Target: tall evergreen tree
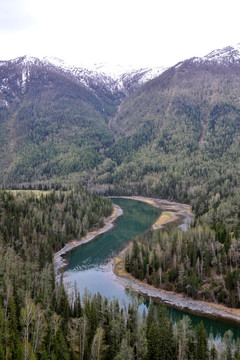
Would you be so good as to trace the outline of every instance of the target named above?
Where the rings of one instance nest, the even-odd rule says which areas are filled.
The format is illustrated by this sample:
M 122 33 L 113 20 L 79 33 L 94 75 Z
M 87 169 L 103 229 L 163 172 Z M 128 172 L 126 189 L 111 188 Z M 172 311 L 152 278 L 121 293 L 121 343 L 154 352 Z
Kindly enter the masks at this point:
M 9 308 L 9 318 L 8 322 L 9 340 L 9 359 L 16 360 L 21 360 L 23 355 L 23 350 L 20 337 L 18 320 L 16 314 L 16 308 L 14 299 L 12 296 Z
M 159 355 L 158 338 L 158 334 L 156 326 L 154 322 L 152 322 L 149 329 L 147 337 L 147 360 L 157 360 L 159 359 Z
M 196 335 L 197 339 L 196 350 L 196 359 L 199 360 L 205 360 L 209 359 L 208 346 L 208 344 L 207 333 L 202 321 L 201 321 L 199 325 L 197 326 Z

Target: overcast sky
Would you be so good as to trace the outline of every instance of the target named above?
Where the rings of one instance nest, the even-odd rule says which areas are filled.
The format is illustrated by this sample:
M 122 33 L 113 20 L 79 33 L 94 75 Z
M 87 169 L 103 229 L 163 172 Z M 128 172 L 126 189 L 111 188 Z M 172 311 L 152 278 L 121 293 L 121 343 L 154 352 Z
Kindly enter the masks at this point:
M 0 0 L 0 37 L 1 61 L 27 54 L 34 56 L 52 56 L 64 59 L 70 63 L 105 62 L 117 64 L 148 65 L 173 65 L 179 61 L 194 56 L 202 56 L 215 49 L 240 42 L 240 0 L 143 0 L 4 0 Z

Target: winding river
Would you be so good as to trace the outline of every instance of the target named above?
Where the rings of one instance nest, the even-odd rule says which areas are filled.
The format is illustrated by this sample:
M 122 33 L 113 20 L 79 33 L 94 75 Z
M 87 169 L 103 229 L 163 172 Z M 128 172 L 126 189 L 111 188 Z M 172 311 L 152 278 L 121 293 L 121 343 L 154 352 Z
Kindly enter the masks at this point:
M 82 296 L 87 290 L 91 293 L 99 293 L 103 296 L 109 297 L 110 299 L 117 298 L 120 304 L 127 304 L 131 301 L 131 297 L 129 293 L 112 272 L 111 259 L 124 248 L 131 238 L 147 230 L 154 222 L 159 214 L 159 210 L 144 202 L 120 198 L 114 198 L 113 202 L 118 205 L 123 209 L 123 215 L 116 219 L 114 229 L 99 236 L 90 242 L 78 247 L 66 254 L 68 265 L 64 274 L 64 284 L 72 289 L 75 283 Z M 187 314 L 183 311 L 169 308 L 168 313 L 174 322 L 188 315 L 194 326 L 202 320 L 209 334 L 212 333 L 215 338 L 221 339 L 225 331 L 230 330 L 234 333 L 234 338 L 240 337 L 240 327 L 227 324 L 225 322 L 213 320 L 193 315 Z M 148 302 L 146 301 L 139 306 L 139 310 L 142 311 L 144 307 L 148 307 Z

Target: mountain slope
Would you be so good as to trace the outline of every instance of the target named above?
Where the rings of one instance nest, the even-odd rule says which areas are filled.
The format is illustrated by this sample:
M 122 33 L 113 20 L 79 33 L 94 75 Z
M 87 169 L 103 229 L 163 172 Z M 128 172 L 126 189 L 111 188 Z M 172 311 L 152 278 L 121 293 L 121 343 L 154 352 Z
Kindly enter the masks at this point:
M 202 59 L 194 58 L 180 63 L 164 72 L 161 76 L 147 83 L 124 102 L 114 122 L 117 135 L 121 142 L 123 136 L 132 137 L 139 132 L 139 128 L 151 127 L 152 137 L 156 145 L 166 153 L 170 151 L 174 152 L 179 150 L 183 147 L 199 149 L 204 147 L 213 151 L 219 151 L 221 155 L 232 144 L 239 129 L 239 122 L 238 117 L 240 89 L 240 60 L 222 63 L 220 57 L 209 60 L 210 55 Z M 226 132 L 228 136 L 223 139 L 222 126 L 230 128 Z M 174 138 L 181 130 L 181 137 L 174 142 Z M 226 117 L 226 121 L 222 125 L 220 119 Z M 213 135 L 215 139 L 214 143 L 210 140 Z M 218 144 L 220 139 L 224 140 L 222 144 Z
M 166 70 L 166 67 L 145 67 L 137 68 L 133 66 L 121 65 L 111 65 L 107 63 L 93 64 L 82 64 L 78 66 L 74 65 L 68 65 L 62 60 L 55 58 L 48 58 L 43 58 L 44 63 L 48 65 L 50 64 L 55 66 L 65 72 L 72 75 L 85 85 L 94 90 L 94 85 L 98 84 L 103 88 L 105 88 L 114 93 L 119 91 L 126 95 L 135 90 L 148 81 L 158 76 Z
M 70 172 L 81 171 L 95 166 L 100 160 L 99 150 L 103 147 L 109 146 L 114 139 L 107 126 L 108 116 L 106 109 L 111 109 L 110 113 L 115 112 L 122 94 L 109 92 L 102 88 L 98 91 L 97 86 L 94 92 L 89 88 L 83 85 L 73 76 L 60 71 L 53 66 L 47 66 L 37 59 L 20 58 L 13 61 L 0 63 L 1 107 L 0 111 L 1 121 L 1 135 L 0 139 L 2 152 L 1 161 L 2 175 L 8 182 L 31 181 L 35 178 L 42 179 L 66 174 Z
M 145 194 L 184 201 L 191 201 L 199 211 L 204 211 L 209 205 L 204 199 L 214 197 L 218 192 L 223 198 L 239 192 L 240 121 L 240 72 L 239 51 L 229 48 L 214 54 L 201 58 L 195 58 L 184 61 L 167 70 L 158 77 L 147 83 L 133 93 L 121 105 L 120 110 L 112 123 L 113 130 L 117 139 L 108 150 L 107 155 L 117 164 L 114 170 L 108 177 L 101 175 L 100 179 L 106 179 L 113 184 L 114 191 Z
M 103 151 L 113 143 L 114 138 L 108 124 L 115 115 L 120 104 L 128 94 L 154 75 L 153 69 L 130 70 L 130 73 L 126 73 L 127 69 L 118 69 L 118 73 L 110 76 L 103 66 L 90 69 L 79 67 L 68 66 L 58 59 L 47 58 L 41 59 L 26 56 L 12 60 L 0 62 L 0 146 L 2 155 L 0 161 L 0 180 L 8 183 L 39 180 L 44 180 L 55 177 L 66 176 L 71 173 L 80 173 L 86 170 L 89 174 L 89 170 L 104 160 Z

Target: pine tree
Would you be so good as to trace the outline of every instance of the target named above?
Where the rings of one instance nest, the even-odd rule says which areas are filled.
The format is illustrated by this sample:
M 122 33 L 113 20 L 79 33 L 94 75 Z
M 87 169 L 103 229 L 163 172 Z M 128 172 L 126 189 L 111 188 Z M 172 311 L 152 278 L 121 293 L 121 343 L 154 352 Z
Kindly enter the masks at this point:
M 156 307 L 152 301 L 150 304 L 150 305 L 147 317 L 147 337 L 152 323 L 153 322 L 157 321 L 156 320 Z
M 52 344 L 51 355 L 52 357 L 53 355 L 57 358 L 55 359 L 70 360 L 70 352 L 69 352 L 67 344 L 62 331 L 60 326 L 56 334 L 53 338 Z
M 120 350 L 116 357 L 115 356 L 114 360 L 132 360 L 134 359 L 134 355 L 133 350 L 128 344 L 128 342 L 126 338 L 123 338 L 122 342 L 121 343 Z
M 146 357 L 147 352 L 147 348 L 146 329 L 146 322 L 144 321 L 138 326 L 137 330 L 135 347 L 136 349 L 136 359 L 138 360 L 147 358 Z
M 9 318 L 8 322 L 9 340 L 10 347 L 9 350 L 9 359 L 16 360 L 21 360 L 23 355 L 23 351 L 20 338 L 20 334 L 18 330 L 18 320 L 16 314 L 16 308 L 13 296 L 10 301 Z
M 225 352 L 225 356 L 226 360 L 232 360 L 232 343 L 233 333 L 229 330 L 224 334 L 223 341 L 225 344 L 226 349 Z
M 199 360 L 205 360 L 209 359 L 208 352 L 208 346 L 207 333 L 202 321 L 201 321 L 199 325 L 197 327 L 197 333 L 196 338 L 197 336 L 196 353 L 196 359 Z
M 195 360 L 196 358 L 196 343 L 195 332 L 192 332 L 192 330 L 187 339 L 187 350 L 186 348 L 187 358 L 189 360 Z
M 3 308 L 1 302 L 1 295 L 0 297 L 0 360 L 4 360 L 4 344 L 3 339 L 4 325 L 4 321 Z
M 154 323 L 155 322 L 152 322 L 149 329 L 147 339 L 147 360 L 157 360 L 159 359 L 158 344 L 158 335 L 156 327 Z
M 217 360 L 217 352 L 215 346 L 213 345 L 210 351 L 210 360 Z
M 79 318 L 82 314 L 81 301 L 79 292 L 78 291 L 76 298 L 74 302 L 73 313 L 73 317 L 77 317 Z

